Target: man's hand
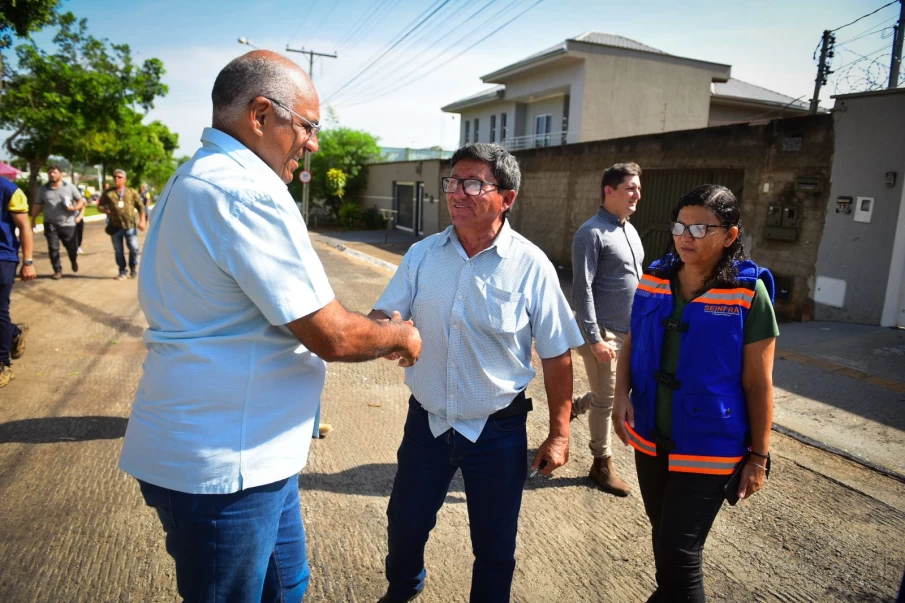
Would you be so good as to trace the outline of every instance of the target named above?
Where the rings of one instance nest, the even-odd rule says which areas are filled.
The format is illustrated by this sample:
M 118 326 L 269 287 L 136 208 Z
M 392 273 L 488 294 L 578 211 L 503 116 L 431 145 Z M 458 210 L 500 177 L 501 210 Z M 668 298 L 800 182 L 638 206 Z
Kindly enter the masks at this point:
M 628 433 L 625 427 L 626 423 L 634 429 L 634 414 L 633 407 L 627 394 L 621 394 L 617 392 L 614 399 L 614 405 L 612 413 L 612 421 L 614 430 L 617 436 L 626 445 L 628 445 Z
M 147 221 L 146 219 L 144 220 L 140 220 L 137 225 L 137 227 L 140 231 L 144 231 L 147 227 Z
M 538 469 L 543 461 L 546 461 L 545 466 L 539 471 L 541 475 L 549 477 L 553 471 L 567 463 L 569 456 L 569 439 L 568 435 L 550 435 L 538 449 L 531 467 L 531 471 Z
M 402 367 L 411 367 L 416 363 L 420 356 L 422 346 L 422 342 L 419 330 L 415 328 L 412 320 L 403 321 L 399 312 L 394 311 L 389 322 L 404 330 L 405 334 L 405 349 L 398 353 L 399 360 L 398 365 Z
M 34 265 L 27 266 L 23 265 L 20 272 L 20 277 L 22 281 L 26 281 L 36 279 L 37 275 Z
M 593 343 L 589 346 L 592 352 L 599 363 L 608 363 L 616 359 L 617 355 L 616 348 L 605 342 L 596 342 L 598 343 Z

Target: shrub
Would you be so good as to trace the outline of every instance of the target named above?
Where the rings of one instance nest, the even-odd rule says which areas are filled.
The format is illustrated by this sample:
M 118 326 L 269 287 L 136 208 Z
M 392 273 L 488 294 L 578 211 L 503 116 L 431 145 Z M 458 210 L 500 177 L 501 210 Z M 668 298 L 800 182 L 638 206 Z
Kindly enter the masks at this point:
M 342 203 L 339 209 L 339 223 L 343 226 L 350 229 L 356 228 L 362 217 L 362 211 L 356 203 L 349 201 Z
M 372 206 L 364 211 L 362 214 L 362 218 L 367 229 L 374 230 L 384 229 L 386 226 L 386 220 L 376 206 Z

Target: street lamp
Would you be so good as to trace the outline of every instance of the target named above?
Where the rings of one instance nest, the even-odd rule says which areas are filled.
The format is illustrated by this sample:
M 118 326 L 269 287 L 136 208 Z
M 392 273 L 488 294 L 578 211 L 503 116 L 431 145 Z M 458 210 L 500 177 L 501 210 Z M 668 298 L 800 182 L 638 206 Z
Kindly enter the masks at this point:
M 251 46 L 252 48 L 259 49 L 258 47 L 251 43 L 249 39 L 246 37 L 242 37 L 238 38 L 238 43 Z

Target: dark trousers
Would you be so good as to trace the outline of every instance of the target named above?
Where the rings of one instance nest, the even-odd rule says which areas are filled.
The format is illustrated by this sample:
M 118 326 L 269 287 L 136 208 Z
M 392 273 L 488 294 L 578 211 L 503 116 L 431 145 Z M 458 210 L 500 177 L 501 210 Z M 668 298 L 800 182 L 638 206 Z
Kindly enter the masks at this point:
M 83 238 L 84 226 L 84 220 L 79 220 L 76 224 L 76 235 L 77 247 L 81 247 L 82 242 Z
M 113 245 L 115 253 L 115 258 L 119 271 L 119 275 L 126 275 L 126 264 L 125 247 L 128 247 L 129 256 L 128 259 L 128 265 L 131 272 L 134 273 L 138 264 L 138 257 L 140 252 L 138 236 L 136 227 L 128 229 L 122 229 L 111 235 Z
M 79 245 L 76 235 L 76 226 L 61 226 L 45 223 L 44 226 L 44 233 L 47 241 L 50 260 L 55 273 L 62 273 L 62 268 L 60 254 L 60 243 L 62 243 L 67 252 L 71 263 L 75 263 L 77 259 L 77 250 Z
M 10 353 L 12 340 L 20 334 L 17 326 L 11 322 L 10 313 L 10 298 L 13 285 L 15 281 L 18 262 L 0 261 L 0 367 L 11 365 Z
M 435 438 L 430 430 L 427 412 L 411 397 L 402 442 L 397 454 L 398 468 L 388 507 L 388 553 L 386 561 L 386 576 L 389 582 L 388 600 L 394 602 L 407 600 L 423 589 L 426 576 L 424 549 L 455 472 L 462 469 L 474 559 L 470 603 L 508 603 L 515 564 L 515 553 L 518 518 L 527 471 L 527 453 L 526 414 L 500 419 L 489 419 L 477 442 L 471 442 L 452 429 Z
M 647 515 L 651 523 L 653 547 L 656 571 L 657 589 L 649 601 L 669 603 L 676 602 L 702 603 L 706 601 L 703 584 L 702 557 L 704 544 L 724 498 L 722 489 L 729 476 L 673 472 L 668 472 L 668 452 L 659 449 L 656 458 L 636 451 L 635 456 L 639 486 Z

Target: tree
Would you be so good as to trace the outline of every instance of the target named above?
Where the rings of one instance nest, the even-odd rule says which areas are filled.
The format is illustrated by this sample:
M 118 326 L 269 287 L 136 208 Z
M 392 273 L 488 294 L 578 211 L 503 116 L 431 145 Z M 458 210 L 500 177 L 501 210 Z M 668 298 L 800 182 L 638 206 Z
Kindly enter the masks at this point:
M 167 87 L 160 81 L 164 71 L 162 62 L 156 59 L 148 59 L 140 66 L 133 63 L 129 46 L 96 39 L 88 33 L 86 20 L 77 20 L 72 13 L 65 13 L 57 18 L 58 30 L 53 39 L 56 53 L 40 50 L 32 40 L 17 47 L 18 67 L 9 77 L 0 111 L 0 126 L 13 132 L 6 142 L 7 148 L 12 154 L 27 160 L 31 177 L 29 191 L 32 197 L 36 194 L 38 172 L 52 153 L 61 154 L 82 160 L 85 153 L 76 154 L 82 136 L 103 136 L 134 124 L 137 111 L 152 109 L 154 99 L 166 93 Z
M 379 159 L 381 152 L 377 138 L 367 132 L 343 127 L 339 127 L 321 131 L 318 138 L 319 151 L 311 156 L 311 167 L 313 178 L 311 185 L 311 195 L 313 199 L 323 199 L 337 218 L 341 202 L 341 198 L 331 194 L 328 176 L 329 169 L 340 169 L 347 179 L 344 188 L 345 196 L 354 198 L 366 185 L 367 172 L 364 166 Z M 295 177 L 290 185 L 290 191 L 296 199 L 301 199 L 301 185 Z
M 12 33 L 21 38 L 28 36 L 31 32 L 39 30 L 52 22 L 59 4 L 59 0 L 23 0 L 15 1 L 5 0 L 0 5 L 0 89 L 2 89 L 4 62 L 2 51 L 12 46 Z

